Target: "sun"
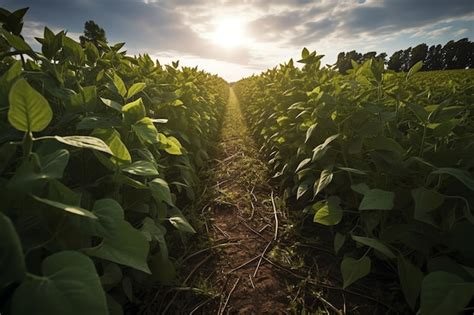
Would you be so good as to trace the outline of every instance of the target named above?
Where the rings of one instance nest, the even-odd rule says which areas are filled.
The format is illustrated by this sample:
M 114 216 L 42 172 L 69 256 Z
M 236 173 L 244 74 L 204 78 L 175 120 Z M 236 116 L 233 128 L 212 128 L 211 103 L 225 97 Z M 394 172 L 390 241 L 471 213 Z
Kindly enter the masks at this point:
M 245 26 L 244 22 L 240 19 L 232 17 L 222 17 L 215 21 L 213 24 L 214 31 L 209 34 L 210 40 L 216 44 L 224 47 L 233 48 L 243 45 L 247 40 L 245 32 Z

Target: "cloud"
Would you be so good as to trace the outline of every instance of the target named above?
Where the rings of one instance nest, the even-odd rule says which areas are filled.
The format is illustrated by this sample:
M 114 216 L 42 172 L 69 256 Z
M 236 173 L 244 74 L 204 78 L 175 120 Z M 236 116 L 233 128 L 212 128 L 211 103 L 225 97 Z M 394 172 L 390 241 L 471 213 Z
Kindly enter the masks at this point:
M 76 38 L 83 30 L 84 21 L 92 19 L 105 29 L 110 43 L 126 41 L 129 54 L 148 53 L 158 56 L 166 56 L 170 53 L 176 54 L 176 59 L 198 61 L 205 64 L 207 68 L 222 72 L 225 65 L 233 71 L 240 67 L 242 75 L 265 69 L 293 57 L 297 57 L 303 46 L 315 48 L 328 56 L 326 62 L 332 62 L 339 51 L 357 49 L 363 52 L 368 49 L 388 52 L 415 45 L 423 41 L 446 41 L 455 36 L 473 36 L 474 7 L 471 0 L 337 0 L 277 0 L 273 1 L 261 0 L 89 0 L 2 0 L 2 6 L 11 9 L 30 6 L 24 30 L 25 37 L 29 40 L 41 35 L 44 24 L 54 30 L 67 29 L 72 37 Z M 242 19 L 249 43 L 227 50 L 208 39 L 210 34 L 215 31 L 215 20 L 229 17 Z

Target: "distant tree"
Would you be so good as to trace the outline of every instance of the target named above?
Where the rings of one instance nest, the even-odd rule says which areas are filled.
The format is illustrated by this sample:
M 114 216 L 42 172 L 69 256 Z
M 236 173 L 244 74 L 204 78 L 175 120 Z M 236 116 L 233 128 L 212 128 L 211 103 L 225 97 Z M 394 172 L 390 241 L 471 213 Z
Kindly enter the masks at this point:
M 441 69 L 442 65 L 442 57 L 441 52 L 442 46 L 440 45 L 432 45 L 428 49 L 424 67 L 424 69 L 429 70 L 437 70 Z
M 377 53 L 378 52 L 373 51 L 369 51 L 371 52 L 364 53 L 361 58 L 360 62 L 364 62 L 365 61 L 376 57 Z
M 415 46 L 411 51 L 410 60 L 409 64 L 409 68 L 410 68 L 418 62 L 421 61 L 425 61 L 427 57 L 428 47 L 425 43 Z
M 387 64 L 388 69 L 395 71 L 401 71 L 402 69 L 403 64 L 402 59 L 403 50 L 399 50 L 399 51 L 394 52 L 390 58 Z
M 352 64 L 351 60 L 353 60 L 357 62 L 361 62 L 362 56 L 362 54 L 354 50 L 346 53 L 343 52 L 339 53 L 337 59 L 336 66 L 341 74 L 346 74 L 348 69 L 352 69 Z
M 443 48 L 445 59 L 445 69 L 460 69 L 472 66 L 471 63 L 472 56 L 474 52 L 472 47 L 473 43 L 466 38 L 461 39 L 455 42 L 453 41 L 448 42 Z
M 375 57 L 378 60 L 382 60 L 385 64 L 387 63 L 386 59 L 387 57 L 387 53 L 383 52 L 379 54 Z
M 83 45 L 88 41 L 91 42 L 98 47 L 100 47 L 98 44 L 99 41 L 106 43 L 107 43 L 107 40 L 105 30 L 93 21 L 89 20 L 89 21 L 85 22 L 84 29 L 84 36 L 80 36 L 80 40 L 82 46 Z

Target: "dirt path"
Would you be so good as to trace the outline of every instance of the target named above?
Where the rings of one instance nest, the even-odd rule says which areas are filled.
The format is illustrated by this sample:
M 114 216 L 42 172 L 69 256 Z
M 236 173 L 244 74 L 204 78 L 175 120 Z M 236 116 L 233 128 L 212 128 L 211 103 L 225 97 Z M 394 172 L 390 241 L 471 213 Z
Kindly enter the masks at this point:
M 211 283 L 222 292 L 222 297 L 215 310 L 206 310 L 216 314 L 284 314 L 288 305 L 287 301 L 286 285 L 283 279 L 278 276 L 274 267 L 261 258 L 262 254 L 269 254 L 275 242 L 276 220 L 282 216 L 278 209 L 276 200 L 268 183 L 266 165 L 260 160 L 256 146 L 249 134 L 241 114 L 237 98 L 231 89 L 226 117 L 224 123 L 221 142 L 218 149 L 216 166 L 212 169 L 214 185 L 211 189 L 206 210 L 209 216 L 205 224 L 210 238 L 216 245 L 224 239 L 241 244 L 224 247 L 219 253 Z

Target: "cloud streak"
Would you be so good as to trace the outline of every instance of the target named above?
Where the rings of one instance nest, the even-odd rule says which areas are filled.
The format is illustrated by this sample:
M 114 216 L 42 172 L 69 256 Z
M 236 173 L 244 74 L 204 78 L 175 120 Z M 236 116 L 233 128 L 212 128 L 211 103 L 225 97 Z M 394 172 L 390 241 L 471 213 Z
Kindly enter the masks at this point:
M 474 6 L 471 0 L 453 0 L 449 1 L 433 0 L 336 0 L 279 0 L 270 2 L 265 0 L 226 0 L 214 1 L 192 0 L 5 0 L 0 5 L 12 10 L 27 6 L 31 7 L 25 26 L 25 35 L 28 41 L 41 34 L 44 24 L 55 30 L 67 29 L 74 38 L 82 32 L 84 21 L 93 19 L 105 29 L 110 42 L 126 41 L 129 54 L 148 53 L 166 60 L 172 52 L 179 59 L 198 61 L 206 68 L 220 73 L 233 80 L 252 71 L 261 71 L 291 57 L 297 57 L 303 45 L 328 55 L 326 62 L 333 62 L 338 51 L 357 49 L 361 51 L 374 50 L 392 52 L 421 42 L 442 43 L 457 37 L 473 37 Z M 245 33 L 249 40 L 247 44 L 227 50 L 209 39 L 209 35 L 215 30 L 215 20 L 229 17 L 242 19 L 245 29 Z M 224 67 L 232 69 L 232 73 L 224 72 Z

